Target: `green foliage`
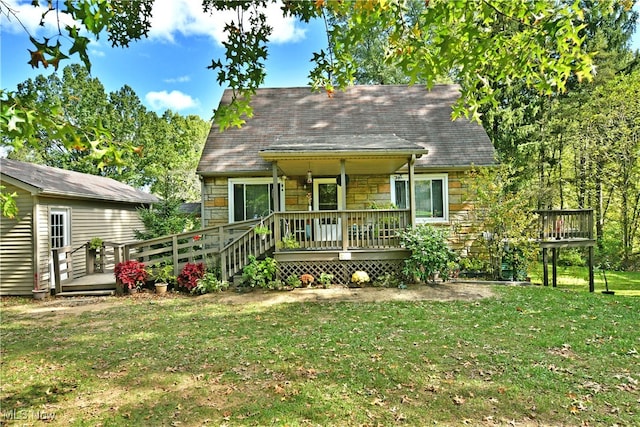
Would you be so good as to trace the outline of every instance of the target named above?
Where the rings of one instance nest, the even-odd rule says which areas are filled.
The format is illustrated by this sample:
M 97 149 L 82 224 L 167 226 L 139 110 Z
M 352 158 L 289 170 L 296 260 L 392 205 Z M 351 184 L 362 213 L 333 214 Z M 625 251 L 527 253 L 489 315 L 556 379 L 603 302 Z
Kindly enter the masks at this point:
M 261 225 L 259 225 L 254 228 L 254 232 L 259 235 L 264 236 L 270 234 L 270 230 L 267 226 Z
M 469 175 L 464 181 L 469 188 L 469 198 L 474 201 L 471 213 L 478 232 L 479 237 L 485 245 L 490 264 L 490 273 L 496 279 L 500 279 L 503 259 L 510 257 L 509 252 L 515 250 L 513 261 L 517 258 L 519 269 L 526 271 L 529 263 L 536 259 L 539 247 L 535 239 L 537 231 L 537 219 L 531 202 L 536 199 L 532 188 L 515 189 L 513 183 L 518 171 L 512 171 L 508 165 L 503 165 L 492 169 L 485 168 L 473 171 Z
M 104 243 L 103 241 L 104 240 L 99 237 L 93 237 L 89 242 L 89 248 L 92 249 L 96 250 L 102 248 Z
M 171 264 L 167 264 L 163 265 L 154 265 L 147 268 L 148 276 L 157 283 L 165 283 L 169 284 L 171 283 L 175 284 L 177 279 L 177 278 L 174 274 L 174 266 Z
M 585 266 L 587 262 L 581 250 L 577 248 L 566 248 L 560 249 L 557 264 L 564 266 Z
M 6 187 L 0 184 L 0 210 L 2 216 L 10 219 L 14 219 L 18 214 L 18 208 L 15 200 L 18 196 L 16 192 L 8 193 L 3 191 Z
M 381 34 L 370 54 L 379 57 L 383 51 L 385 64 L 400 71 L 409 83 L 424 82 L 429 87 L 442 76 L 454 75 L 461 84 L 463 95 L 453 114 L 479 118 L 479 106 L 497 103 L 493 83 L 520 79 L 529 88 L 545 94 L 565 91 L 569 78 L 590 79 L 592 71 L 592 57 L 583 50 L 583 11 L 579 2 L 558 2 L 547 0 L 527 1 L 486 1 L 471 7 L 465 1 L 432 1 L 424 6 L 407 8 L 405 2 L 284 2 L 281 14 L 306 22 L 312 19 L 326 19 L 330 50 L 313 53 L 314 68 L 310 72 L 312 86 L 333 93 L 334 87 L 347 88 L 359 74 L 358 62 L 362 56 L 353 47 L 366 45 L 372 34 Z M 251 117 L 250 97 L 265 79 L 265 61 L 268 55 L 268 40 L 272 33 L 265 6 L 276 1 L 226 1 L 204 0 L 203 9 L 207 13 L 233 12 L 236 17 L 225 24 L 224 59 L 213 59 L 209 68 L 217 72 L 218 82 L 233 89 L 235 102 L 215 113 L 220 129 L 243 124 L 243 117 Z M 56 20 L 60 29 L 65 18 L 80 23 L 89 34 L 97 38 L 105 31 L 113 46 L 128 46 L 129 42 L 146 36 L 150 28 L 153 0 L 126 2 L 84 0 L 76 2 L 64 2 L 64 9 L 50 2 L 48 12 L 42 15 Z M 88 54 L 90 39 L 76 27 L 65 26 L 65 35 L 73 44 L 66 52 L 59 42 L 61 34 L 37 40 L 31 36 L 30 64 L 34 67 L 58 66 L 59 62 L 77 53 L 87 69 L 92 65 Z M 614 0 L 600 1 L 602 14 L 612 15 Z M 6 15 L 20 19 L 7 7 Z M 37 118 L 41 110 L 32 110 Z
M 281 241 L 276 244 L 278 245 L 276 245 L 278 249 L 295 249 L 300 247 L 300 244 L 292 234 L 288 234 L 283 237 Z
M 334 275 L 329 273 L 322 272 L 319 277 L 319 281 L 325 288 L 333 283 L 334 277 Z
M 228 289 L 229 285 L 227 281 L 221 281 L 215 274 L 210 272 L 206 272 L 202 278 L 197 281 L 197 285 L 191 291 L 192 294 L 202 295 L 208 293 L 214 293 L 221 292 Z
M 299 288 L 302 286 L 302 282 L 298 276 L 294 274 L 292 274 L 287 277 L 285 281 L 286 285 L 291 287 L 292 288 Z
M 410 257 L 405 260 L 405 265 L 402 272 L 410 279 L 414 278 L 425 282 L 429 281 L 433 281 L 437 274 L 441 276 L 443 280 L 448 280 L 450 273 L 450 262 L 458 260 L 455 252 L 448 247 L 447 240 L 447 235 L 445 230 L 426 224 L 413 227 L 399 233 L 402 246 L 411 251 Z
M 149 208 L 141 208 L 137 211 L 145 227 L 145 230 L 135 230 L 136 238 L 140 240 L 146 240 L 184 232 L 197 228 L 197 220 L 192 216 L 183 214 L 180 210 L 181 201 L 174 199 L 172 200 L 164 200 L 158 203 L 154 204 Z
M 244 267 L 242 276 L 245 283 L 252 288 L 273 289 L 277 271 L 277 263 L 275 259 L 268 257 L 261 261 L 251 254 L 249 257 L 249 263 Z
M 50 124 L 34 122 L 33 129 L 36 139 L 32 144 L 22 136 L 11 137 L 5 136 L 2 140 L 3 146 L 10 147 L 10 158 L 96 175 L 110 177 L 138 188 L 145 187 L 166 199 L 199 200 L 200 186 L 195 171 L 209 126 L 207 122 L 195 116 L 184 116 L 168 111 L 161 116 L 147 110 L 133 90 L 127 86 L 107 94 L 100 80 L 91 77 L 85 68 L 75 64 L 64 68 L 61 79 L 56 73 L 47 77 L 39 76 L 20 83 L 14 97 L 15 102 L 36 109 L 51 111 L 50 120 L 66 120 L 73 123 L 74 129 L 64 131 L 64 135 Z M 97 137 L 102 138 L 104 142 L 90 142 Z M 108 132 L 108 137 L 100 137 L 99 132 Z
M 379 276 L 373 281 L 372 286 L 376 287 L 393 288 L 398 288 L 402 282 L 400 278 L 390 273 L 386 273 L 380 276 Z

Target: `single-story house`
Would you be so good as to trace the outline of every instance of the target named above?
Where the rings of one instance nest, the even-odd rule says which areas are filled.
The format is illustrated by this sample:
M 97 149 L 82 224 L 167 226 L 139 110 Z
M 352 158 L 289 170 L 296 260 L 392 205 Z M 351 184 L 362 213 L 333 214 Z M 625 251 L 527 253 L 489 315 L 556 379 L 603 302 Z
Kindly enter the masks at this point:
M 104 241 L 125 243 L 134 239 L 134 229 L 143 229 L 137 210 L 159 200 L 154 196 L 112 179 L 7 159 L 0 159 L 0 184 L 4 186 L 3 192 L 17 193 L 18 216 L 14 219 L 2 218 L 0 224 L 0 295 L 30 295 L 35 286 L 42 288 L 54 288 L 55 284 L 51 279 L 52 259 L 52 249 L 68 246 L 78 249 L 95 237 Z M 73 255 L 73 278 L 86 274 L 86 250 L 77 250 Z
M 349 269 L 371 267 L 367 261 L 394 258 L 395 266 L 402 257 L 397 239 L 379 240 L 393 238 L 393 231 L 381 232 L 385 221 L 394 223 L 395 230 L 414 224 L 428 223 L 449 226 L 457 223 L 457 234 L 464 233 L 468 222 L 469 205 L 462 180 L 469 168 L 496 165 L 494 148 L 482 126 L 463 118 L 451 120 L 452 107 L 460 95 L 458 85 L 437 85 L 429 90 L 421 85 L 361 85 L 330 94 L 313 92 L 307 87 L 258 89 L 252 99 L 253 116 L 240 128 L 230 128 L 221 133 L 214 123 L 207 140 L 197 170 L 202 180 L 202 227 L 208 227 L 265 217 L 274 212 L 279 214 L 277 227 L 298 242 L 297 251 L 276 249 L 275 256 L 280 262 L 285 276 L 302 266 L 315 273 L 347 271 L 342 267 L 350 263 Z M 220 105 L 228 105 L 232 96 L 231 90 L 225 90 Z M 320 263 L 314 268 L 308 267 L 315 262 Z

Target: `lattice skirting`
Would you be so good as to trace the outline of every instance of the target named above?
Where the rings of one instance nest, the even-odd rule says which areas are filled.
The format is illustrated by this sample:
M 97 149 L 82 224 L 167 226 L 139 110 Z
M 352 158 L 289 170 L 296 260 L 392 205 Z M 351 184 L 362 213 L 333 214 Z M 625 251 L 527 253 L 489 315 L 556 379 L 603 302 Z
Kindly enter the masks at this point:
M 310 274 L 315 277 L 317 281 L 322 273 L 333 274 L 335 284 L 349 285 L 352 274 L 357 271 L 365 271 L 373 282 L 378 277 L 387 273 L 396 275 L 400 275 L 404 266 L 404 260 L 400 259 L 393 259 L 391 260 L 351 260 L 329 261 L 282 261 L 278 263 L 279 273 L 279 278 L 284 281 L 291 275 L 295 275 L 299 277 L 303 274 Z

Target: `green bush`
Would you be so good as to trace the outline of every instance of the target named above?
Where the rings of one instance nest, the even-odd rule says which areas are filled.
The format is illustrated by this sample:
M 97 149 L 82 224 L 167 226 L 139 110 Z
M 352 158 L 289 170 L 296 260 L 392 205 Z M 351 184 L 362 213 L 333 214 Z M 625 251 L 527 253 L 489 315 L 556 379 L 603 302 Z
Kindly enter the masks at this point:
M 575 248 L 570 248 L 566 249 L 560 249 L 557 264 L 563 266 L 586 266 L 586 261 L 582 253 L 579 249 Z
M 410 279 L 415 278 L 422 281 L 433 281 L 437 273 L 445 280 L 449 279 L 450 272 L 450 262 L 457 262 L 457 254 L 447 246 L 446 231 L 434 227 L 430 225 L 419 225 L 408 229 L 399 233 L 401 241 L 403 247 L 411 251 L 411 256 L 405 262 L 403 273 Z
M 382 275 L 377 277 L 373 282 L 372 286 L 377 287 L 393 288 L 397 288 L 401 284 L 401 280 L 396 276 L 390 273 L 386 273 Z
M 286 282 L 287 285 L 293 288 L 298 288 L 302 286 L 302 282 L 298 276 L 294 274 L 291 274 L 291 275 L 287 277 Z
M 203 294 L 210 293 L 220 292 L 226 290 L 229 286 L 228 282 L 219 280 L 217 276 L 213 273 L 207 271 L 202 278 L 197 281 L 196 287 L 191 290 L 191 293 L 199 295 Z
M 249 257 L 249 264 L 244 267 L 242 276 L 245 283 L 247 283 L 250 287 L 255 288 L 272 289 L 276 278 L 277 266 L 277 261 L 269 257 L 268 257 L 261 261 L 257 260 L 255 256 L 251 255 Z

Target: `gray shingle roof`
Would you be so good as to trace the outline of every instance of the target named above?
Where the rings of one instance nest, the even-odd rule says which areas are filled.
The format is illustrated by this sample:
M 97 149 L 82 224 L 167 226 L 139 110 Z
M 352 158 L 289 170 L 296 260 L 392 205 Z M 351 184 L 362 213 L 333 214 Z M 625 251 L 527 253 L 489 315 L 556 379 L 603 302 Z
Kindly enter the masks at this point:
M 211 128 L 197 171 L 204 175 L 232 175 L 270 172 L 271 164 L 260 157 L 259 153 L 282 147 L 282 141 L 294 143 L 301 149 L 313 150 L 313 143 L 351 151 L 365 145 L 362 141 L 368 135 L 374 140 L 382 135 L 392 135 L 396 141 L 405 140 L 411 146 L 420 145 L 429 152 L 415 163 L 417 169 L 495 165 L 495 151 L 483 127 L 465 119 L 451 120 L 452 106 L 459 96 L 459 85 L 437 85 L 430 91 L 423 86 L 377 85 L 350 86 L 345 92 L 337 91 L 331 99 L 324 93 L 313 93 L 309 87 L 259 89 L 252 99 L 254 114 L 241 128 L 230 128 L 221 133 L 216 125 Z M 226 89 L 220 104 L 229 104 L 231 97 L 231 91 Z
M 11 178 L 35 189 L 39 194 L 53 196 L 62 196 L 70 198 L 89 199 L 143 204 L 156 202 L 160 200 L 155 196 L 136 189 L 128 185 L 109 178 L 97 176 L 46 166 L 6 159 L 0 159 L 0 173 L 4 176 Z

